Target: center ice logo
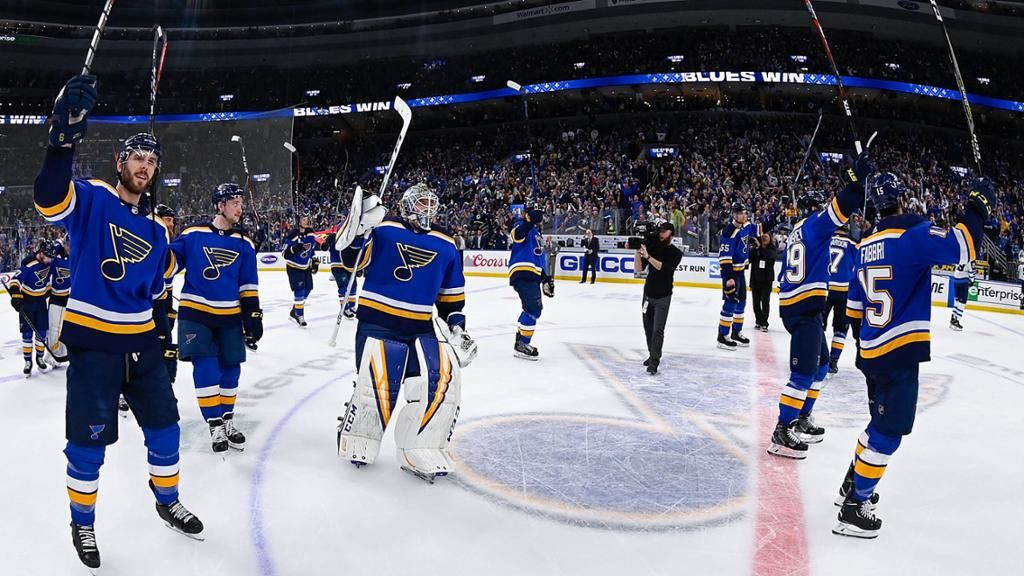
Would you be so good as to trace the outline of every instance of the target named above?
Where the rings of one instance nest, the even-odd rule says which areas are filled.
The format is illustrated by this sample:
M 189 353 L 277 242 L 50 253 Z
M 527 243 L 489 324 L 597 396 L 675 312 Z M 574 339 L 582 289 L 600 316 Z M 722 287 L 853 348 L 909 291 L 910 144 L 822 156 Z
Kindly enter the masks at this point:
M 525 413 L 493 416 L 460 422 L 453 439 L 453 452 L 458 464 L 458 481 L 467 489 L 522 511 L 580 526 L 622 530 L 684 529 L 730 521 L 746 514 L 757 454 L 767 439 L 756 435 L 754 394 L 757 371 L 750 359 L 668 354 L 662 359 L 663 375 L 654 379 L 641 372 L 638 354 L 627 358 L 619 348 L 569 344 L 570 348 L 600 382 L 607 384 L 632 415 L 627 417 L 579 413 Z M 863 375 L 849 368 L 828 383 L 816 411 L 818 422 L 826 426 L 863 427 L 869 418 Z M 918 410 L 926 409 L 940 401 L 946 388 L 946 377 L 923 374 Z M 776 404 L 777 396 L 758 400 Z

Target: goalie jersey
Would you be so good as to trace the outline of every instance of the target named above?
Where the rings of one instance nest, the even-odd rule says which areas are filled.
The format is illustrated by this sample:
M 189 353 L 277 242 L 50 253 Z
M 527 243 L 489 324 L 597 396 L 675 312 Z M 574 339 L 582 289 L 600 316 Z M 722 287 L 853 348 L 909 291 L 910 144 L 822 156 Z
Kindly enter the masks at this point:
M 134 352 L 157 346 L 157 330 L 169 332 L 164 315 L 154 316 L 154 301 L 163 294 L 168 242 L 167 230 L 158 218 L 145 215 L 145 210 L 123 203 L 113 187 L 100 180 L 72 180 L 73 149 L 48 147 L 45 160 L 34 186 L 35 209 L 48 221 L 65 227 L 74 250 L 71 259 L 71 286 L 60 339 L 68 345 L 117 353 Z
M 208 326 L 225 326 L 242 325 L 242 313 L 259 309 L 257 268 L 254 242 L 239 230 L 221 230 L 209 223 L 187 226 L 170 245 L 173 271 L 185 270 L 184 286 L 181 292 L 178 315 L 184 320 L 192 320 Z
M 358 300 L 357 319 L 403 334 L 433 333 L 432 315 L 435 306 L 440 318 L 450 326 L 464 326 L 465 283 L 462 260 L 452 237 L 435 227 L 425 233 L 419 233 L 399 218 L 388 217 L 378 226 L 374 228 L 366 244 L 358 269 L 364 271 L 364 284 Z M 353 269 L 361 238 L 343 253 L 347 266 Z
M 861 320 L 858 366 L 866 373 L 879 373 L 930 360 L 931 271 L 933 266 L 971 262 L 975 257 L 974 236 L 963 223 L 952 230 L 936 228 L 928 221 L 916 215 L 904 214 L 883 219 L 872 234 L 862 239 L 858 250 L 857 272 L 858 286 L 849 293 L 848 316 Z
M 526 280 L 540 283 L 547 274 L 546 263 L 542 235 L 533 224 L 524 220 L 520 220 L 513 227 L 510 233 L 511 241 L 511 254 L 509 262 L 509 268 L 510 284 L 522 280 Z

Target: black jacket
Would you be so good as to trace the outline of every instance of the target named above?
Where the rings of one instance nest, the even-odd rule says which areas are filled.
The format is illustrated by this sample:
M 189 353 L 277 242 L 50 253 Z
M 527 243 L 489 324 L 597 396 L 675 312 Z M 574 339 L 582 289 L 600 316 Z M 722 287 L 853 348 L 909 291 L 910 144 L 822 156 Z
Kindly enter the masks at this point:
M 750 274 L 750 280 L 751 286 L 766 286 L 771 287 L 775 279 L 775 271 L 774 266 L 775 262 L 778 257 L 778 247 L 773 238 L 768 246 L 752 248 L 749 257 L 751 273 Z
M 599 239 L 595 236 L 588 240 L 585 237 L 582 241 L 582 247 L 586 250 L 590 250 L 584 254 L 587 259 L 596 259 L 598 255 L 599 251 Z

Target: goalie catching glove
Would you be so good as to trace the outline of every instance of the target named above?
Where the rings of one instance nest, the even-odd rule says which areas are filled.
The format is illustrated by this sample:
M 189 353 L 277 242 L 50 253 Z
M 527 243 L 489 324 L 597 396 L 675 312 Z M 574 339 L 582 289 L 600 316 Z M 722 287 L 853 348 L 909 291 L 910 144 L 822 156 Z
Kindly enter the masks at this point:
M 387 209 L 382 203 L 380 197 L 375 194 L 365 197 L 361 186 L 356 186 L 348 217 L 340 226 L 336 235 L 335 249 L 340 252 L 347 248 L 360 236 L 365 236 L 382 222 L 387 213 Z

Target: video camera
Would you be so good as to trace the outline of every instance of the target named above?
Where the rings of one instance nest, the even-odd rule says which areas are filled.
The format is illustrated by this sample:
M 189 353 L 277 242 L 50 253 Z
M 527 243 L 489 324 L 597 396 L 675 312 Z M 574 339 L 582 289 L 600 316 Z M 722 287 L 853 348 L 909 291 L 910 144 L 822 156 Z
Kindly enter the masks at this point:
M 642 246 L 646 246 L 650 249 L 654 245 L 658 244 L 658 238 L 661 226 L 659 224 L 648 222 L 635 224 L 634 235 L 627 238 L 626 247 L 631 250 L 637 250 Z

